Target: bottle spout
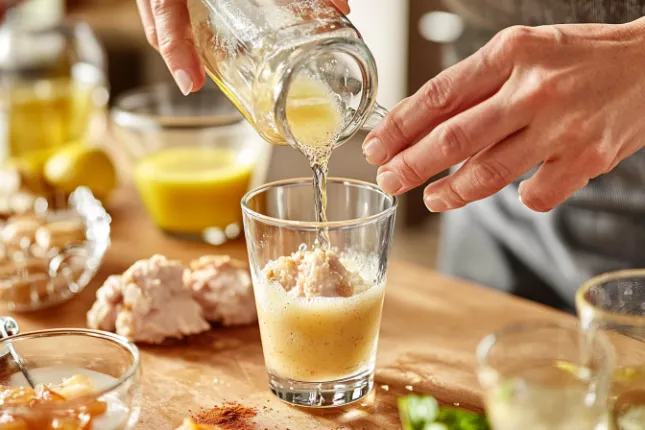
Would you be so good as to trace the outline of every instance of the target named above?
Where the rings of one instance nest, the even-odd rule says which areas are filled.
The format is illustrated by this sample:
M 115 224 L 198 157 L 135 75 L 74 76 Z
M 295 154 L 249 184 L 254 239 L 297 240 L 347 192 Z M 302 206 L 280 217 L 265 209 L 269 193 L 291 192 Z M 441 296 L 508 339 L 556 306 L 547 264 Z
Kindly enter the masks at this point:
M 365 122 L 362 127 L 362 129 L 368 131 L 374 129 L 385 117 L 389 113 L 388 110 L 383 107 L 377 103 L 374 106 L 373 110 L 371 114 Z

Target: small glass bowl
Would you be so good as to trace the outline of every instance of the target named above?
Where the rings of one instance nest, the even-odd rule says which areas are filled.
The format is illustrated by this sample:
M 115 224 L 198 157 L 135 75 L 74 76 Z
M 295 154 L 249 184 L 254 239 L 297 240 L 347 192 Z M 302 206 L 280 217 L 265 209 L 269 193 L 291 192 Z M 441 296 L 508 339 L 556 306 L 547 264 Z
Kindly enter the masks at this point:
M 165 233 L 185 239 L 203 241 L 217 246 L 240 236 L 242 229 L 241 199 L 247 191 L 264 183 L 270 160 L 271 146 L 261 138 L 227 98 L 214 84 L 208 83 L 198 92 L 185 96 L 171 83 L 133 90 L 117 98 L 111 115 L 120 144 L 131 162 L 133 179 L 148 214 L 154 223 Z
M 0 358 L 0 384 L 28 386 L 11 354 L 8 353 L 8 347 L 13 346 L 24 367 L 35 384 L 51 383 L 58 384 L 64 379 L 81 373 L 91 378 L 99 392 L 56 404 L 41 404 L 36 407 L 1 407 L 0 416 L 8 415 L 29 419 L 62 415 L 71 409 L 77 409 L 99 400 L 107 403 L 107 411 L 92 421 L 94 430 L 127 430 L 133 428 L 138 418 L 140 409 L 140 356 L 137 347 L 123 337 L 107 332 L 85 329 L 53 329 L 22 333 L 0 340 L 0 350 L 4 353 Z
M 100 202 L 94 197 L 89 189 L 81 186 L 70 195 L 68 209 L 47 211 L 46 201 L 41 208 L 37 200 L 34 210 L 35 214 L 45 214 L 50 219 L 64 219 L 71 214 L 82 221 L 85 232 L 85 240 L 77 244 L 51 249 L 44 253 L 35 253 L 33 244 L 28 241 L 21 243 L 18 249 L 6 247 L 7 251 L 4 258 L 0 257 L 0 302 L 5 303 L 8 310 L 17 312 L 34 311 L 56 305 L 66 301 L 83 290 L 95 275 L 110 244 L 110 227 L 111 219 Z

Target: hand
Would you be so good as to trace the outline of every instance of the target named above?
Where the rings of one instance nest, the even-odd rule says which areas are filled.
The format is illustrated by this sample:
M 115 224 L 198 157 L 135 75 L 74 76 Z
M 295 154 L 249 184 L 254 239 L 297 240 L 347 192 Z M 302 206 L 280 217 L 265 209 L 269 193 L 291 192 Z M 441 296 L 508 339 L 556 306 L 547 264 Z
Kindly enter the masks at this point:
M 622 160 L 645 145 L 645 82 L 642 77 L 645 66 L 645 21 L 640 20 L 626 25 L 563 25 L 532 28 L 515 26 L 502 32 L 476 54 L 438 75 L 415 94 L 401 102 L 381 124 L 368 135 L 363 150 L 369 162 L 380 166 L 377 181 L 384 191 L 397 195 L 420 185 L 439 172 L 465 161 L 458 171 L 429 185 L 424 191 L 424 201 L 430 211 L 439 212 L 460 207 L 493 194 L 542 163 L 534 175 L 519 185 L 520 201 L 535 211 L 549 211 L 593 178 L 608 172 Z
M 194 42 L 187 5 L 187 0 L 136 0 L 143 24 L 147 40 L 152 46 L 160 52 L 182 93 L 186 95 L 201 88 L 205 81 L 205 75 Z M 327 0 L 335 5 L 344 13 L 349 13 L 349 8 L 347 0 Z

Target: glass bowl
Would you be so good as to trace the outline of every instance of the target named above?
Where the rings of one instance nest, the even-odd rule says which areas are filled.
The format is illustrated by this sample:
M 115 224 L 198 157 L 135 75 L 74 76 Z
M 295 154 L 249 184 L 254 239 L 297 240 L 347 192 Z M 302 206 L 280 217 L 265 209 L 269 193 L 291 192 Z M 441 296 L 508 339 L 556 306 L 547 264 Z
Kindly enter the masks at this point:
M 16 221 L 9 220 L 4 226 L 0 226 L 0 289 L 0 302 L 4 303 L 8 310 L 18 312 L 33 311 L 56 305 L 66 301 L 83 290 L 95 275 L 110 244 L 110 227 L 111 219 L 102 205 L 86 187 L 80 187 L 71 194 L 66 209 L 54 210 L 47 210 L 47 202 L 43 199 L 36 200 L 33 210 L 24 215 L 19 215 Z M 19 232 L 21 223 L 27 226 L 22 237 Z M 29 234 L 30 224 L 39 227 Z M 48 242 L 48 247 L 39 246 L 44 242 Z M 41 227 L 47 231 L 40 234 Z M 13 228 L 14 232 L 7 232 Z
M 112 113 L 118 139 L 131 162 L 134 182 L 148 214 L 156 225 L 166 233 L 183 238 L 201 240 L 217 245 L 238 237 L 241 232 L 242 215 L 240 201 L 247 191 L 264 182 L 270 158 L 271 145 L 260 138 L 226 97 L 213 83 L 198 92 L 184 97 L 173 84 L 163 84 L 152 87 L 134 90 L 117 98 Z
M 94 389 L 89 392 L 77 392 L 72 400 L 63 400 L 58 403 L 45 402 L 28 407 L 5 403 L 0 411 L 0 422 L 15 420 L 28 422 L 27 430 L 42 428 L 48 424 L 53 428 L 75 429 L 76 427 L 54 427 L 50 424 L 53 419 L 62 420 L 76 415 L 76 411 L 86 411 L 97 407 L 97 403 L 107 406 L 102 413 L 94 414 L 91 429 L 96 430 L 124 430 L 133 428 L 138 418 L 140 406 L 140 356 L 136 346 L 122 337 L 111 333 L 86 329 L 54 329 L 28 332 L 0 339 L 0 350 L 4 352 L 0 369 L 0 384 L 27 387 L 27 381 L 8 350 L 12 345 L 34 384 L 59 384 L 65 379 L 85 374 L 93 383 Z

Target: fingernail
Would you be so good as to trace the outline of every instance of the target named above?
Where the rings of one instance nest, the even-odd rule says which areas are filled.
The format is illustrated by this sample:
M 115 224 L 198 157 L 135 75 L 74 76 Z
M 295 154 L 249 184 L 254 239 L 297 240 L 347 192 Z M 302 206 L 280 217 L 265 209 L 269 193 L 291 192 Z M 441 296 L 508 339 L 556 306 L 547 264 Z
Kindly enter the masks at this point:
M 436 194 L 429 194 L 424 197 L 424 202 L 429 211 L 434 212 L 442 212 L 449 209 L 449 206 L 441 199 L 440 195 Z
M 402 186 L 402 185 L 397 176 L 393 172 L 386 171 L 378 175 L 376 179 L 378 184 L 383 191 L 389 194 L 392 194 L 398 191 Z
M 187 95 L 191 93 L 193 86 L 192 80 L 185 70 L 179 69 L 174 74 L 174 78 L 181 92 L 185 95 Z
M 385 161 L 387 155 L 385 147 L 380 139 L 376 138 L 372 138 L 364 145 L 363 149 L 363 153 L 368 162 L 372 164 L 379 165 Z

